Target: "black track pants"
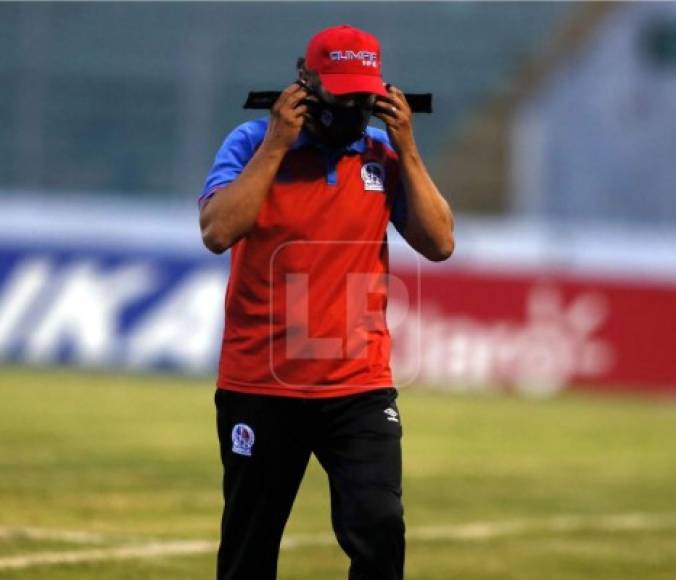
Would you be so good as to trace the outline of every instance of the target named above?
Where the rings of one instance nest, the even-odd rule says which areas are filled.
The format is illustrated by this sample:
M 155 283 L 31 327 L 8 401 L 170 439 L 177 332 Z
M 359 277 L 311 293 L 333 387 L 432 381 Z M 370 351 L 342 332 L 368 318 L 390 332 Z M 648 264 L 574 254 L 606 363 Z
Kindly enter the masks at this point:
M 395 389 L 379 389 L 365 393 L 336 398 L 306 400 L 293 398 L 250 395 L 221 390 L 216 391 L 217 423 L 224 473 L 225 508 L 223 514 L 217 580 L 275 580 L 282 533 L 311 454 L 315 454 L 329 478 L 333 527 L 339 544 L 351 560 L 349 580 L 399 580 L 403 578 L 404 552 L 404 526 L 401 499 L 401 433 Z

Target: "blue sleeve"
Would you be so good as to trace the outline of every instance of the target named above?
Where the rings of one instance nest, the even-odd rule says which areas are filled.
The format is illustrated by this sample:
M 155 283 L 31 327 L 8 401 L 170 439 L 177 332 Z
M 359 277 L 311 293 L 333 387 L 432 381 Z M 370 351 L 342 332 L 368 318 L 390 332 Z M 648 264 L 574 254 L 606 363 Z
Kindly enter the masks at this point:
M 207 177 L 202 191 L 197 201 L 201 207 L 207 199 L 212 197 L 217 189 L 229 184 L 238 177 L 253 155 L 264 136 L 267 126 L 267 118 L 247 122 L 234 129 L 225 139 L 217 153 L 212 167 Z

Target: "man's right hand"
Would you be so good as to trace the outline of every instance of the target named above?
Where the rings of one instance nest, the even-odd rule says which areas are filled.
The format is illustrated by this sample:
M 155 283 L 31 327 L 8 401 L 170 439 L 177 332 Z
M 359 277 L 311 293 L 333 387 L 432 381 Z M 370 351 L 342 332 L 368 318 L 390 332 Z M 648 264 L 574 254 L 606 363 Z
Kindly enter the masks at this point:
M 293 83 L 283 91 L 271 109 L 270 119 L 263 144 L 268 147 L 285 152 L 295 143 L 303 126 L 304 116 L 308 107 L 300 102 L 308 96 L 307 91 L 297 83 Z
M 229 184 L 217 189 L 214 194 L 200 209 L 200 226 L 205 246 L 215 253 L 221 253 L 229 248 L 248 233 L 253 227 L 262 206 L 270 190 L 285 154 L 299 136 L 307 108 L 301 101 L 307 96 L 307 91 L 295 82 L 283 92 L 273 106 L 265 136 L 261 145 L 253 154 L 238 177 Z

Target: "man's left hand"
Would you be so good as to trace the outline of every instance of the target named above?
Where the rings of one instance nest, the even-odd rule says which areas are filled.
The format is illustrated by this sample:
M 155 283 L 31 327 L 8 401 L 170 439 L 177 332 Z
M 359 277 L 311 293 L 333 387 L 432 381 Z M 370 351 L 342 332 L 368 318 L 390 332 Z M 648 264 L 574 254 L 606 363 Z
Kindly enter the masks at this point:
M 388 85 L 388 96 L 377 96 L 374 108 L 373 115 L 383 121 L 386 125 L 389 138 L 395 150 L 400 154 L 415 150 L 415 142 L 413 134 L 412 119 L 412 112 L 403 92 L 396 87 Z

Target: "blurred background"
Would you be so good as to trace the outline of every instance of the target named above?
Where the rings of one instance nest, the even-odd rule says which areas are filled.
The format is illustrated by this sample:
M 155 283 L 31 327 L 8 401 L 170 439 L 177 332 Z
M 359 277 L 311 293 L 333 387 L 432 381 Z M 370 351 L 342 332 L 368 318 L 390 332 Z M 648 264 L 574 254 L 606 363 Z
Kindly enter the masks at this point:
M 424 360 L 403 339 L 394 364 L 404 379 L 417 366 L 416 378 L 454 388 L 546 382 L 545 392 L 573 382 L 676 389 L 675 321 L 676 241 L 676 7 L 670 3 L 456 3 L 409 4 L 213 3 L 1 4 L 0 183 L 0 357 L 8 361 L 174 369 L 209 374 L 214 368 L 220 331 L 222 290 L 228 273 L 228 257 L 209 257 L 199 242 L 195 201 L 221 141 L 236 125 L 261 113 L 241 109 L 247 91 L 281 89 L 295 78 L 295 63 L 313 32 L 337 22 L 349 22 L 381 37 L 385 78 L 411 92 L 433 92 L 435 113 L 416 117 L 416 136 L 432 173 L 458 214 L 457 252 L 452 262 L 422 269 L 428 276 L 418 299 L 422 312 L 443 313 L 444 337 Z M 414 256 L 404 249 L 394 253 L 393 271 L 406 277 Z M 414 316 L 394 332 L 410 334 Z M 188 344 L 174 340 L 189 328 Z
M 414 524 L 443 526 L 442 545 L 414 544 L 412 578 L 543 578 L 613 577 L 674 578 L 674 508 L 673 403 L 634 396 L 676 394 L 676 2 L 429 2 L 36 3 L 0 2 L 0 369 L 3 420 L 0 424 L 0 505 L 11 506 L 0 519 L 0 578 L 91 578 L 92 568 L 46 566 L 34 552 L 47 548 L 119 548 L 121 534 L 201 538 L 216 534 L 218 469 L 212 444 L 211 409 L 203 405 L 214 379 L 223 321 L 223 295 L 229 272 L 229 255 L 211 256 L 200 243 L 196 201 L 217 150 L 230 129 L 262 113 L 241 109 L 249 90 L 280 90 L 295 79 L 295 63 L 310 36 L 326 26 L 349 22 L 380 37 L 385 79 L 409 92 L 433 92 L 434 113 L 415 116 L 415 135 L 430 171 L 456 212 L 456 254 L 443 264 L 421 263 L 392 230 L 392 268 L 410 292 L 392 299 L 395 373 L 408 400 L 416 459 L 407 469 Z M 288 578 L 342 577 L 344 562 L 318 530 L 330 529 L 313 514 L 325 514 L 320 476 L 314 472 L 291 531 L 315 535 L 299 548 L 322 556 L 282 561 Z M 624 529 L 609 552 L 584 550 L 579 536 L 545 540 L 530 552 L 520 544 L 493 546 L 493 559 L 463 543 L 473 532 L 447 524 L 499 518 L 526 534 L 535 529 L 580 531 L 589 547 Z M 97 578 L 209 578 L 211 544 L 184 545 L 184 553 L 205 554 L 195 575 L 193 560 L 173 559 L 121 569 L 104 557 Z M 78 528 L 114 536 L 60 535 L 43 529 Z M 526 520 L 526 516 L 558 517 L 596 512 L 593 520 Z

